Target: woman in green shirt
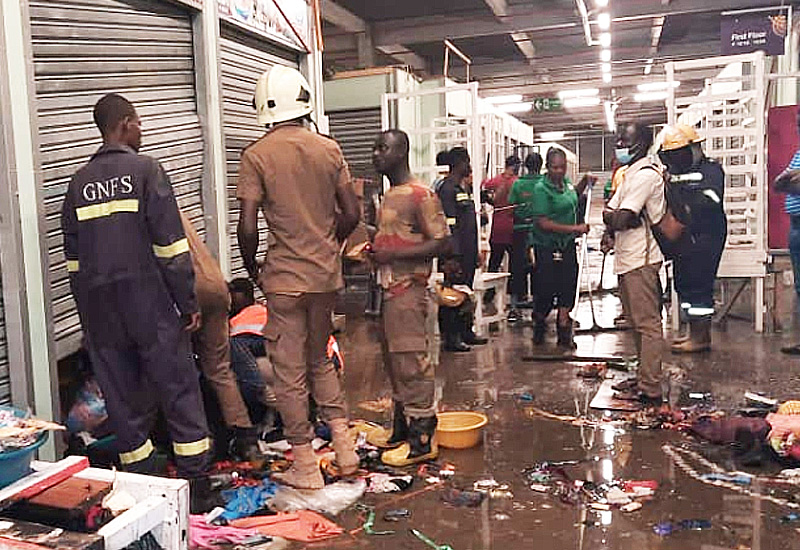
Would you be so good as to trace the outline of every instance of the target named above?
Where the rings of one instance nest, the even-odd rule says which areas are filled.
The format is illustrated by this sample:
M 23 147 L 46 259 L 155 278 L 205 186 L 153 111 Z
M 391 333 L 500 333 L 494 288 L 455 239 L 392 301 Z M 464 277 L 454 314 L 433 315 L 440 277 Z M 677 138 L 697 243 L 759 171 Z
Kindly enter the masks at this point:
M 537 184 L 534 190 L 532 205 L 535 221 L 530 233 L 531 241 L 534 246 L 535 261 L 534 276 L 536 295 L 534 311 L 534 345 L 544 344 L 547 317 L 554 307 L 558 308 L 557 329 L 559 347 L 571 350 L 576 348 L 573 338 L 572 321 L 569 315 L 575 304 L 578 270 L 576 246 L 576 236 L 589 232 L 589 226 L 578 221 L 579 193 L 566 176 L 567 160 L 563 149 L 549 148 L 546 157 L 547 173 Z M 585 177 L 581 187 L 588 181 Z

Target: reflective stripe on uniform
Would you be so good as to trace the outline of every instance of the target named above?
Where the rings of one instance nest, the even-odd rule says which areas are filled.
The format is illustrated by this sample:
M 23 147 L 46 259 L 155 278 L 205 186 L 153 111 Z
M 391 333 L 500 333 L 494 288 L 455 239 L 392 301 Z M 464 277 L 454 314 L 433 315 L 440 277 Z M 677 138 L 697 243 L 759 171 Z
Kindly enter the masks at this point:
M 80 268 L 78 260 L 67 260 L 67 270 L 69 273 L 73 273 L 78 272 Z
M 447 217 L 446 222 L 448 226 L 453 226 L 457 224 L 457 219 L 455 218 L 448 218 Z
M 687 312 L 689 316 L 706 316 L 714 314 L 714 308 L 694 307 L 690 307 Z
M 718 203 L 722 202 L 719 196 L 714 190 L 710 189 L 703 190 L 703 194 L 709 198 L 713 201 L 717 203 Z
M 173 442 L 173 448 L 176 455 L 186 457 L 199 455 L 209 450 L 210 450 L 211 444 L 209 438 L 204 438 L 195 442 L 181 443 Z
M 232 327 L 230 336 L 238 336 L 244 334 L 262 334 L 264 330 L 264 324 L 241 324 Z
M 169 245 L 164 246 L 153 244 L 153 250 L 157 258 L 169 259 L 189 251 L 189 244 L 187 238 L 183 238 Z
M 95 204 L 76 208 L 77 221 L 85 221 L 98 218 L 110 216 L 117 213 L 137 213 L 139 210 L 139 199 L 119 199 L 103 203 Z
M 685 174 L 677 175 L 672 175 L 670 179 L 671 182 L 675 183 L 698 182 L 703 180 L 703 176 L 702 173 L 696 172 L 694 173 Z
M 456 195 L 456 201 L 467 201 L 471 200 L 470 196 L 466 193 L 459 193 L 457 194 Z
M 139 447 L 132 451 L 119 454 L 121 464 L 126 465 L 138 462 L 147 459 L 154 450 L 153 444 L 149 438 Z

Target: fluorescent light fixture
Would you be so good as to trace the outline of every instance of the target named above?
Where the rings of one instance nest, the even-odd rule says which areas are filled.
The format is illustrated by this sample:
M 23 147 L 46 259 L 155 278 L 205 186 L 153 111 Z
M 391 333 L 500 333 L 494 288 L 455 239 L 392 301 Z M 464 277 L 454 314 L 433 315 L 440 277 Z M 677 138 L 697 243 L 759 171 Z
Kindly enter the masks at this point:
M 653 67 L 654 60 L 651 58 L 652 59 L 648 59 L 644 68 L 644 75 L 650 75 Z
M 668 97 L 668 91 L 654 91 L 652 92 L 646 92 L 634 94 L 634 100 L 640 103 L 660 101 L 665 101 Z
M 611 18 L 609 13 L 604 12 L 597 15 L 597 24 L 600 29 L 605 31 L 609 30 L 611 23 Z
M 601 101 L 599 97 L 573 97 L 571 98 L 565 99 L 563 103 L 564 107 L 568 109 L 572 108 L 587 107 L 595 106 L 599 105 Z
M 602 63 L 601 66 L 602 72 L 605 73 L 610 73 L 611 71 L 611 63 Z
M 604 109 L 607 127 L 608 131 L 614 133 L 617 128 L 615 118 L 615 109 L 613 103 L 610 101 L 606 101 L 604 104 Z
M 586 89 L 579 89 L 565 90 L 558 92 L 558 98 L 563 99 L 581 97 L 588 97 L 595 96 L 599 95 L 599 88 L 588 88 Z
M 612 75 L 610 72 L 607 72 L 603 73 L 603 82 L 606 83 L 610 83 L 612 80 Z
M 489 103 L 495 105 L 511 103 L 518 103 L 522 102 L 523 98 L 522 94 L 512 94 L 508 95 L 492 96 L 484 99 Z
M 498 105 L 497 108 L 502 111 L 508 113 L 520 113 L 527 112 L 531 110 L 533 105 L 530 101 L 526 103 L 509 103 Z
M 604 48 L 609 48 L 611 44 L 611 33 L 609 32 L 602 32 L 599 37 L 599 41 L 600 45 Z
M 611 50 L 607 49 L 603 49 L 600 54 L 600 58 L 602 62 L 610 62 L 612 57 Z
M 609 0 L 595 0 L 595 4 L 599 7 L 607 7 L 609 3 Z
M 668 90 L 669 86 L 668 82 L 662 81 L 655 82 L 650 82 L 638 84 L 637 88 L 639 92 L 650 92 Z M 680 82 L 678 81 L 672 81 L 672 88 L 679 88 Z
M 539 135 L 540 139 L 545 142 L 556 141 L 562 140 L 565 136 L 565 132 L 561 131 L 552 131 L 548 132 L 544 132 Z

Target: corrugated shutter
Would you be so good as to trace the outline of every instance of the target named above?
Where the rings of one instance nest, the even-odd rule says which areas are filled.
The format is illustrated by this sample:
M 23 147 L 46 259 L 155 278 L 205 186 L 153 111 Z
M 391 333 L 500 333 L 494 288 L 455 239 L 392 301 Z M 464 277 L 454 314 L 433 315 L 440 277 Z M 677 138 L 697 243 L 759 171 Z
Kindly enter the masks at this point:
M 241 152 L 250 144 L 259 139 L 266 131 L 257 124 L 255 111 L 253 105 L 253 94 L 257 80 L 268 68 L 277 64 L 298 68 L 297 58 L 295 54 L 282 52 L 263 42 L 223 24 L 221 31 L 220 54 L 220 67 L 222 83 L 223 115 L 227 164 L 229 242 L 231 247 L 231 269 L 233 277 L 246 276 L 237 241 L 236 228 L 239 218 L 239 206 L 235 193 Z M 259 253 L 266 251 L 268 230 L 263 216 L 259 216 Z
M 331 135 L 340 145 L 354 177 L 372 178 L 374 174 L 372 162 L 372 149 L 376 138 L 381 131 L 381 108 L 370 108 L 355 110 L 337 111 L 328 113 Z
M 2 298 L 2 294 L 1 277 L 0 278 L 0 405 L 5 405 L 10 404 L 11 399 L 10 376 L 10 369 L 8 355 L 8 345 L 6 327 L 4 312 L 4 306 Z
M 59 216 L 64 193 L 71 176 L 87 160 L 100 144 L 98 132 L 92 121 L 92 107 L 107 92 L 118 92 L 132 102 L 141 116 L 144 135 L 142 152 L 159 158 L 171 177 L 179 204 L 200 231 L 204 234 L 201 189 L 203 158 L 203 139 L 196 103 L 191 19 L 188 13 L 169 3 L 143 0 L 31 0 L 30 7 L 43 178 L 51 293 L 58 358 L 76 351 L 80 341 L 79 319 L 69 288 L 63 252 Z

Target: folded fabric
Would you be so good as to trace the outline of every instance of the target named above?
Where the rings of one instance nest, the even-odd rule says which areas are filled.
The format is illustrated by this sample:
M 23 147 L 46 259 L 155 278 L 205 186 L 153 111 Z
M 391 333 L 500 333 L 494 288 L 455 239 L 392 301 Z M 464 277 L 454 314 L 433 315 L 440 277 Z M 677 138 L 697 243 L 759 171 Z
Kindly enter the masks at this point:
M 234 527 L 246 529 L 254 529 L 263 535 L 280 537 L 291 540 L 306 542 L 312 542 L 326 539 L 343 533 L 343 529 L 333 522 L 316 512 L 305 510 L 300 510 L 296 512 L 285 513 L 269 516 L 260 516 L 231 520 L 230 525 Z
M 227 526 L 207 525 L 204 515 L 189 515 L 189 535 L 191 548 L 198 548 L 206 550 L 212 550 L 216 549 L 218 544 L 238 544 L 252 537 L 259 535 L 258 530 Z
M 257 511 L 263 508 L 266 504 L 276 493 L 279 487 L 277 484 L 265 479 L 259 486 L 244 486 L 224 491 L 220 494 L 226 503 L 225 510 L 221 516 L 228 521 L 252 515 Z

